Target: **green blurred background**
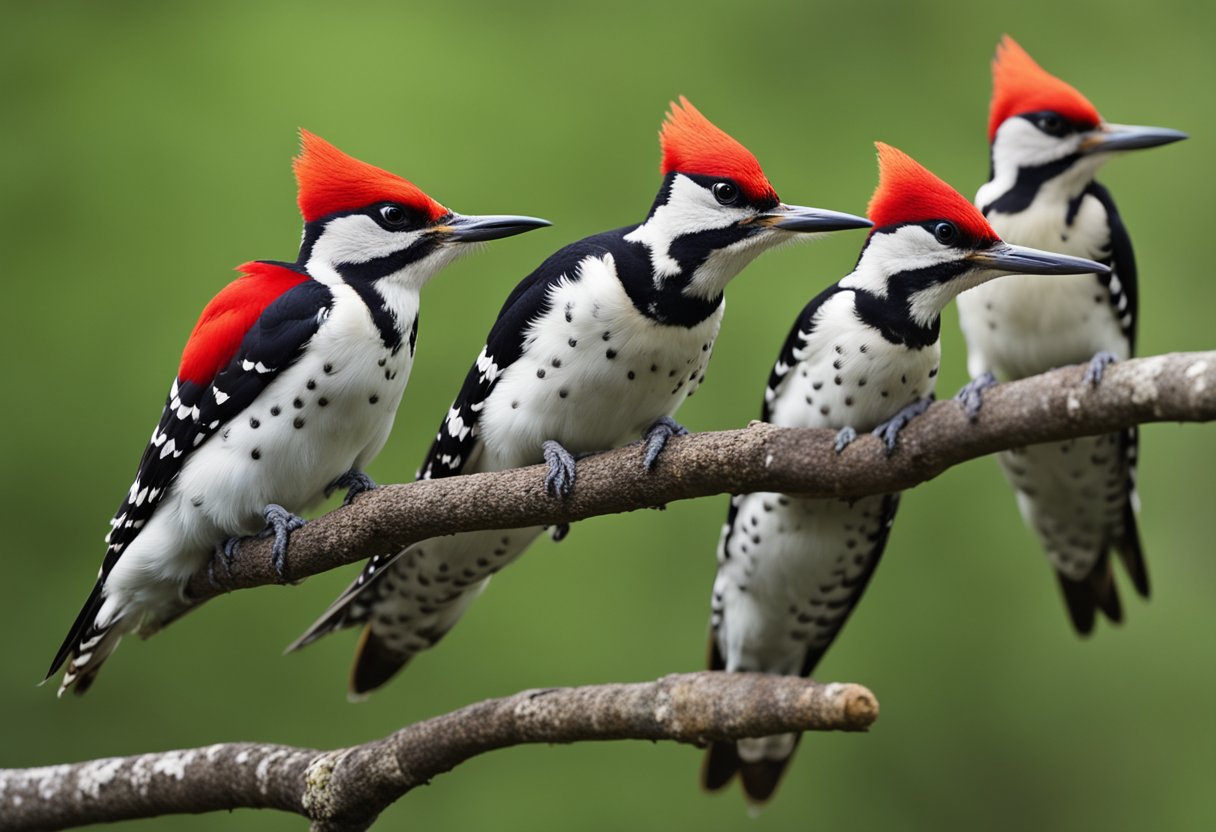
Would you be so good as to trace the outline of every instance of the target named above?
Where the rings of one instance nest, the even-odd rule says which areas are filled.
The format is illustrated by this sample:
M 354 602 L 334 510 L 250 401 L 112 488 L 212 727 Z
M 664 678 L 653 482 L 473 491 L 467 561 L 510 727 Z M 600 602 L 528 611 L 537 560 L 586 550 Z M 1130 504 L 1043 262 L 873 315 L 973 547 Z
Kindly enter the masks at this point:
M 94 579 L 107 521 L 127 487 L 197 313 L 244 259 L 294 259 L 299 230 L 289 163 L 302 125 L 361 158 L 408 176 L 457 211 L 544 215 L 555 228 L 500 243 L 448 270 L 427 289 L 418 361 L 395 436 L 369 471 L 380 483 L 409 480 L 507 290 L 554 248 L 584 235 L 641 219 L 659 183 L 656 134 L 668 100 L 681 93 L 755 151 L 786 201 L 861 212 L 876 180 L 872 140 L 895 143 L 970 195 L 985 177 L 988 63 L 999 34 L 1009 31 L 1048 68 L 1080 87 L 1110 120 L 1184 128 L 1191 141 L 1116 162 L 1103 172 L 1131 228 L 1141 264 L 1141 353 L 1211 348 L 1216 295 L 1211 262 L 1216 8 L 1209 2 L 793 3 L 412 3 L 4 4 L 0 214 L 7 302 L 2 338 L 5 577 L 0 586 L 0 766 L 28 766 L 242 739 L 330 748 L 378 737 L 408 722 L 528 687 L 645 679 L 702 667 L 715 548 L 725 497 L 581 523 L 560 547 L 545 540 L 499 578 L 450 637 L 364 705 L 343 698 L 354 634 L 342 634 L 286 659 L 279 653 L 355 574 L 354 567 L 290 588 L 261 588 L 216 600 L 148 642 L 128 641 L 86 698 L 61 701 L 37 682 Z M 628 743 L 506 750 L 482 757 L 408 796 L 382 817 L 383 829 L 793 829 L 1216 829 L 1216 662 L 1211 529 L 1216 440 L 1209 427 L 1160 425 L 1143 430 L 1142 527 L 1155 590 L 1149 605 L 1124 592 L 1128 622 L 1082 642 L 1071 633 L 1052 577 L 991 459 L 960 466 L 910 494 L 866 602 L 819 670 L 822 679 L 866 682 L 882 699 L 882 717 L 871 734 L 808 737 L 776 801 L 751 823 L 738 792 L 706 797 L 696 787 L 701 753 L 689 747 Z M 796 309 L 853 265 L 861 235 L 768 254 L 736 281 L 708 383 L 680 414 L 693 430 L 738 427 L 756 415 L 765 377 Z M 249 812 L 128 824 L 129 829 L 302 829 L 298 817 Z M 944 327 L 943 395 L 965 381 L 963 348 L 951 310 Z

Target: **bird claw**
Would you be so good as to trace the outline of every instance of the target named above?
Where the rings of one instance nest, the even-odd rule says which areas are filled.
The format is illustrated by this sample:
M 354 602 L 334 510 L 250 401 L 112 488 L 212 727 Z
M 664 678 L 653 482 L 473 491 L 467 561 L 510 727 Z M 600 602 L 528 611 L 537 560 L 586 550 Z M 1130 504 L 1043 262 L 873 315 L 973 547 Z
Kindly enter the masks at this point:
M 576 469 L 576 458 L 556 440 L 546 440 L 542 446 L 544 460 L 550 466 L 545 478 L 546 492 L 552 497 L 564 498 L 568 497 L 574 488 L 577 474 Z
M 559 542 L 563 540 L 568 536 L 570 529 L 570 524 L 566 523 L 552 525 L 551 538 L 554 542 Z
M 871 433 L 883 440 L 886 450 L 886 455 L 890 456 L 894 451 L 900 433 L 912 419 L 924 413 L 934 401 L 930 396 L 916 401 L 904 407 L 888 420 L 874 429 Z
M 349 489 L 343 501 L 343 506 L 349 506 L 357 496 L 367 491 L 374 490 L 378 485 L 365 473 L 356 469 L 351 469 L 338 477 L 325 488 L 325 496 L 329 497 L 334 491 L 344 488 Z
M 652 471 L 659 457 L 671 437 L 688 435 L 689 431 L 669 416 L 664 416 L 653 423 L 646 431 L 644 438 L 646 445 L 643 466 L 648 471 Z
M 1088 364 L 1086 371 L 1083 377 L 1083 382 L 1096 387 L 1102 380 L 1106 367 L 1118 361 L 1118 357 L 1109 351 L 1100 351 L 1093 356 Z
M 836 454 L 842 453 L 851 443 L 857 439 L 857 434 L 854 428 L 850 426 L 845 426 L 838 431 L 835 438 L 834 450 Z
M 285 583 L 289 582 L 286 572 L 286 556 L 291 533 L 305 525 L 306 520 L 294 514 L 277 504 L 268 504 L 263 511 L 268 526 L 256 536 L 260 538 L 274 537 L 272 548 L 272 561 L 279 578 Z
M 970 422 L 977 421 L 983 402 L 983 392 L 997 384 L 995 376 L 990 372 L 985 372 L 963 386 L 954 397 L 954 400 L 961 402 Z

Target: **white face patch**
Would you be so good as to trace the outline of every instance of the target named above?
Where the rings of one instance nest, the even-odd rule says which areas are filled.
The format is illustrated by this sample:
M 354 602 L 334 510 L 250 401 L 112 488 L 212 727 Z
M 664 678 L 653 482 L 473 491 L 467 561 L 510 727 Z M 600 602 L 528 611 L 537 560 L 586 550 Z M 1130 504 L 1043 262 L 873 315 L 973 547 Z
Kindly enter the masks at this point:
M 729 227 L 756 215 L 755 211 L 749 208 L 737 208 L 720 205 L 710 191 L 686 176 L 678 174 L 674 178 L 667 203 L 659 207 L 645 223 L 623 238 L 627 241 L 640 243 L 649 248 L 656 284 L 663 278 L 680 274 L 679 264 L 670 254 L 670 247 L 675 239 L 688 234 Z
M 1043 132 L 1025 118 L 1015 117 L 1005 120 L 998 129 L 992 145 L 993 178 L 982 190 L 988 202 L 1013 189 L 1020 169 L 1046 165 L 1077 153 L 1083 137 L 1082 133 L 1073 133 L 1063 137 L 1055 137 Z M 1088 183 L 1105 160 L 1102 154 L 1082 156 L 1051 182 L 1070 198 Z M 980 204 L 986 204 L 985 200 L 979 199 Z
M 307 266 L 310 276 L 331 286 L 343 282 L 337 268 L 341 264 L 359 264 L 390 256 L 407 249 L 419 242 L 429 231 L 422 229 L 403 231 L 390 231 L 383 228 L 371 218 L 362 214 L 353 214 L 328 221 L 313 247 Z M 471 250 L 474 246 L 442 243 L 424 257 L 410 263 L 400 271 L 384 278 L 385 282 L 399 283 L 418 290 L 440 271 L 458 257 Z

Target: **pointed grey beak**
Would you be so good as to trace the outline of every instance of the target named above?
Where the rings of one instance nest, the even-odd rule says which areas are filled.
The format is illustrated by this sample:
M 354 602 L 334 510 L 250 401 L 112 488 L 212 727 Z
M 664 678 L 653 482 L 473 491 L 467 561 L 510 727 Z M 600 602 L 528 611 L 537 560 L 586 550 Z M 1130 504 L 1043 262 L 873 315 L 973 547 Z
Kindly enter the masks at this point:
M 486 241 L 508 237 L 551 225 L 547 220 L 525 216 L 503 215 L 462 215 L 454 213 L 434 229 L 446 235 L 450 241 L 464 243 Z
M 827 232 L 867 228 L 873 224 L 866 218 L 846 213 L 807 207 L 780 204 L 770 211 L 759 215 L 752 221 L 758 224 L 791 232 Z
M 1049 275 L 1075 275 L 1093 273 L 1104 275 L 1110 273 L 1110 268 L 1096 261 L 998 242 L 990 248 L 967 255 L 967 260 L 979 267 L 1006 273 Z
M 1167 128 L 1104 123 L 1084 136 L 1080 145 L 1080 151 L 1085 154 L 1119 151 L 1154 147 L 1179 141 L 1188 138 L 1187 133 Z

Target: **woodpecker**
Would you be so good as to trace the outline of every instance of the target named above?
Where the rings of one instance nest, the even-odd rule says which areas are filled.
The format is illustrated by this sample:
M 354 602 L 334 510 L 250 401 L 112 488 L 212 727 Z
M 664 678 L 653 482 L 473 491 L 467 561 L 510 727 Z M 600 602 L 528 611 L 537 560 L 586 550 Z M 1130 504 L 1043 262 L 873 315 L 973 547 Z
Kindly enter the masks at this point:
M 966 198 L 897 149 L 878 142 L 880 180 L 867 211 L 874 226 L 853 271 L 810 301 L 798 316 L 768 379 L 761 420 L 783 426 L 837 429 L 836 451 L 840 454 L 860 431 L 874 431 L 892 452 L 901 429 L 930 404 L 940 363 L 940 313 L 958 293 L 1010 272 L 1052 275 L 1107 271 L 1099 262 L 1005 244 Z M 898 493 L 850 500 L 808 498 L 777 493 L 751 493 L 733 496 L 718 547 L 718 570 L 711 597 L 710 669 L 809 676 L 860 599 L 886 545 L 899 501 Z M 723 788 L 738 771 L 747 798 L 755 804 L 769 799 L 798 742 L 797 734 L 710 744 L 701 775 L 708 790 Z
M 684 430 L 671 416 L 702 381 L 724 311 L 723 292 L 728 282 L 760 253 L 798 235 L 868 227 L 869 221 L 853 215 L 783 204 L 752 154 L 683 98 L 672 106 L 661 131 L 663 184 L 644 222 L 574 242 L 548 258 L 511 292 L 444 420 L 419 475 L 423 479 L 499 470 L 548 462 L 546 486 L 553 496 L 567 496 L 576 481 L 575 455 L 610 449 L 644 436 L 647 446 L 644 465 L 651 468 L 669 437 Z M 396 554 L 371 559 L 358 579 L 289 650 L 299 648 L 334 630 L 357 625 L 364 627 L 350 683 L 351 696 L 362 695 L 386 682 L 413 656 L 435 644 L 451 628 L 493 574 L 520 555 L 543 528 L 464 533 L 425 541 Z
M 991 169 L 989 181 L 980 188 L 975 201 L 994 228 L 1008 241 L 1099 260 L 1112 268 L 1084 279 L 1033 280 L 1018 277 L 984 286 L 959 298 L 959 318 L 968 348 L 968 371 L 973 380 L 958 394 L 974 420 L 982 404 L 982 391 L 1000 379 L 1018 379 L 1064 365 L 1088 362 L 1087 382 L 1099 384 L 1105 365 L 1134 354 L 1137 320 L 1137 270 L 1130 239 L 1109 192 L 1093 178 L 1101 165 L 1121 152 L 1167 144 L 1187 137 L 1177 130 L 1109 124 L 1080 92 L 1043 69 L 1008 35 L 999 44 L 993 66 L 994 88 L 990 114 Z M 1114 622 L 1123 615 L 1109 557 L 1112 548 L 1119 554 L 1139 595 L 1148 598 L 1149 582 L 1136 521 L 1135 475 L 1138 433 L 1129 431 L 1017 449 L 997 455 L 1025 522 L 1036 533 L 1058 578 L 1072 624 L 1081 635 L 1092 631 L 1098 609 Z
M 463 216 L 450 211 L 407 180 L 353 158 L 311 133 L 301 131 L 302 150 L 294 161 L 299 207 L 305 223 L 299 257 L 294 263 L 259 261 L 239 266 L 240 275 L 206 306 L 186 345 L 162 415 L 141 458 L 135 479 L 111 524 L 106 554 L 94 587 L 52 663 L 48 679 L 69 659 L 60 690 L 87 691 L 104 661 L 126 633 L 151 634 L 190 608 L 184 585 L 220 545 L 232 557 L 236 539 L 262 530 L 275 536 L 276 565 L 284 576 L 287 535 L 304 522 L 295 515 L 337 488 L 349 488 L 348 499 L 374 485 L 362 471 L 386 442 L 415 354 L 420 289 L 472 242 L 509 236 L 548 224 L 545 220 L 513 216 Z

